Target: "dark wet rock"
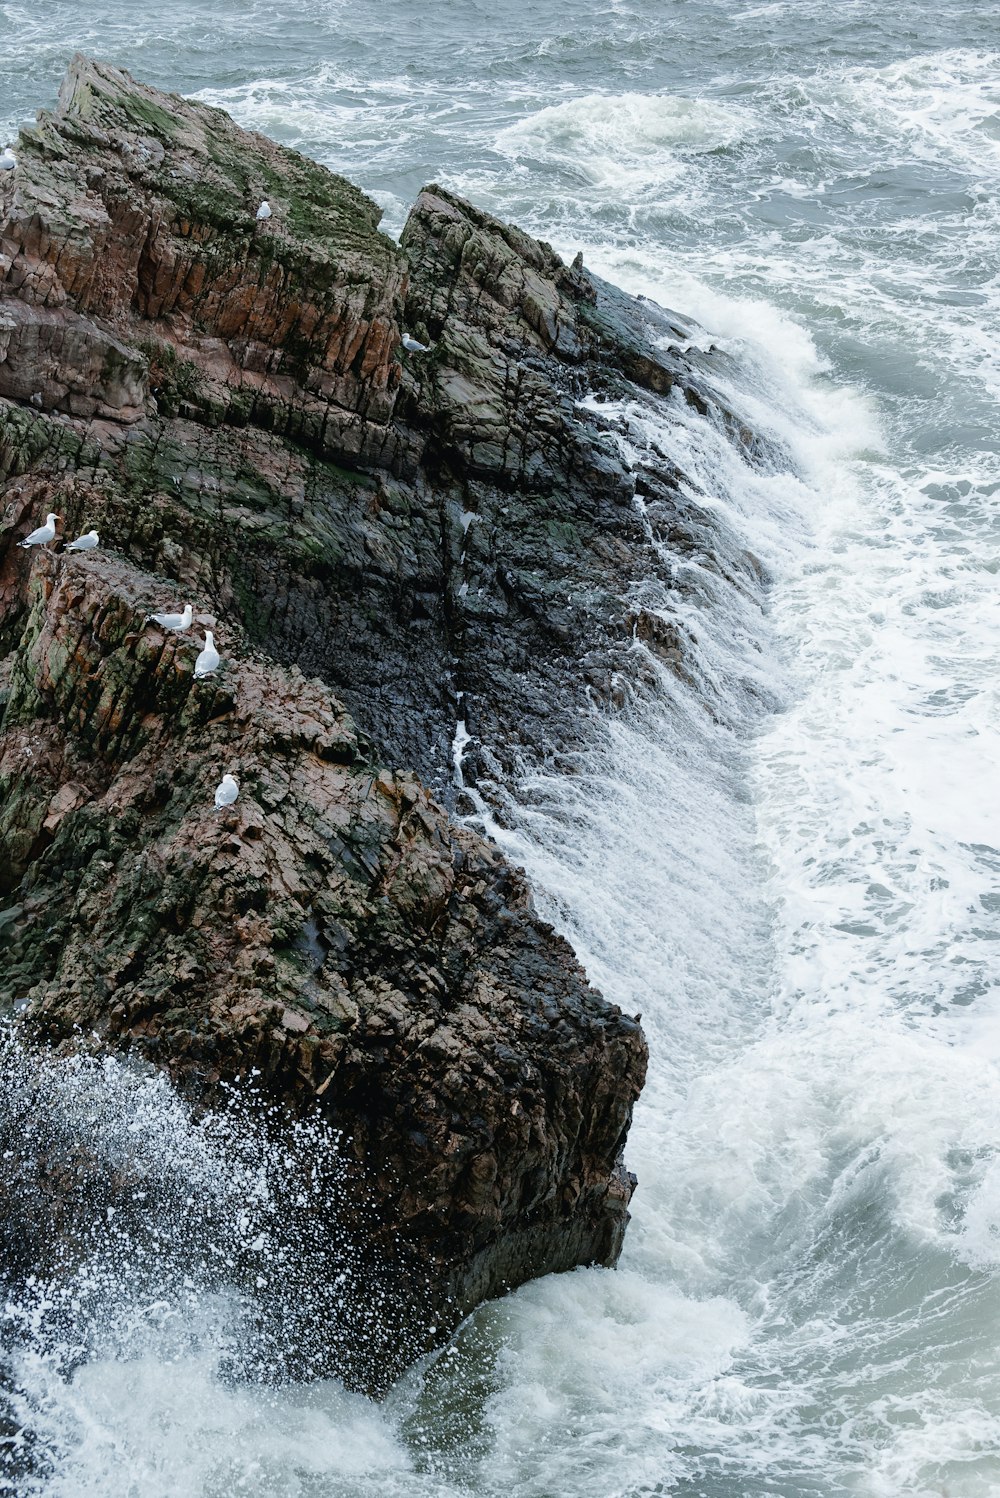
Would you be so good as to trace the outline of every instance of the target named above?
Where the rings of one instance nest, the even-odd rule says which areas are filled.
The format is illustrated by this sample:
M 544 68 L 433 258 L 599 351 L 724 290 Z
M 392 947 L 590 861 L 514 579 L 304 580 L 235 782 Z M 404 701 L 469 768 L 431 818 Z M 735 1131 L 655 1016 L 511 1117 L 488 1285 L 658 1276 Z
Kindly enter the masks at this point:
M 671 401 L 697 407 L 747 450 L 754 440 L 718 405 L 700 368 L 710 356 L 683 353 L 691 327 L 562 263 L 550 248 L 434 186 L 420 195 L 398 247 L 378 231 L 378 209 L 352 185 L 206 107 L 141 86 L 113 68 L 76 58 L 55 109 L 20 137 L 18 169 L 0 184 L 0 942 L 0 999 L 34 1040 L 122 1052 L 166 1070 L 190 1096 L 209 1104 L 230 1079 L 260 1074 L 269 1096 L 294 1111 L 318 1108 L 342 1133 L 362 1258 L 393 1280 L 405 1334 L 383 1327 L 355 1380 L 375 1389 L 479 1300 L 540 1273 L 618 1257 L 632 1188 L 621 1155 L 646 1056 L 640 1028 L 592 990 L 567 945 L 536 917 L 522 874 L 446 810 L 495 800 L 523 769 L 579 749 L 586 715 L 620 704 L 624 682 L 682 666 L 683 642 L 634 589 L 638 578 L 671 587 L 672 558 L 711 542 L 711 520 L 668 463 L 627 461 L 607 401 L 668 413 Z M 194 642 L 141 624 L 146 612 L 191 601 L 226 662 L 215 679 L 193 681 Z M 65 535 L 95 526 L 108 549 L 84 557 L 19 551 L 14 544 L 51 508 Z M 227 768 L 242 781 L 236 807 L 214 815 L 212 789 Z M 452 764 L 458 722 L 469 736 L 460 784 Z M 407 352 L 403 327 L 429 347 Z M 264 196 L 274 217 L 254 220 Z
M 252 656 L 235 645 L 219 678 L 195 682 L 189 642 L 141 622 L 158 597 L 154 581 L 118 557 L 61 558 L 45 553 L 32 563 L 26 626 L 10 673 L 0 760 L 0 832 L 9 904 L 3 931 L 3 994 L 32 1036 L 51 1042 L 122 1050 L 166 1068 L 185 1092 L 210 1103 L 222 1083 L 257 1074 L 270 1095 L 297 1109 L 317 1107 L 344 1132 L 358 1194 L 378 1202 L 378 1223 L 363 1249 L 374 1264 L 405 1263 L 399 1298 L 444 1327 L 490 1292 L 545 1270 L 616 1257 L 630 1189 L 618 1163 L 645 1057 L 639 1028 L 589 990 L 569 948 L 535 917 L 522 877 L 474 833 L 453 824 L 412 775 L 381 770 L 344 711 L 321 683 Z M 211 795 L 224 768 L 236 772 L 242 791 L 234 808 L 214 814 Z

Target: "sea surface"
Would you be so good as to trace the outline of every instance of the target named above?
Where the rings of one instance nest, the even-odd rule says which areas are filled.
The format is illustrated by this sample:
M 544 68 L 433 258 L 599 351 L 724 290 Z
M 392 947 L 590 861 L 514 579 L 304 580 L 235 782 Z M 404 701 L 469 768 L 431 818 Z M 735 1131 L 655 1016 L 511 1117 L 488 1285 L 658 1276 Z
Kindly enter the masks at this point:
M 193 1238 L 216 1260 L 249 1235 L 290 1295 L 309 1294 L 277 1209 L 283 1168 L 233 1119 L 205 1138 L 162 1087 L 106 1067 L 67 1067 L 49 1079 L 45 1117 L 138 1153 L 170 1209 L 152 1237 L 106 1232 L 73 1284 L 37 1285 L 2 1311 L 17 1406 L 30 1434 L 35 1476 L 7 1476 L 7 1492 L 61 1498 L 763 1498 L 992 1498 L 1000 1492 L 1000 278 L 1000 6 L 987 0 L 573 0 L 217 0 L 214 4 L 5 0 L 0 6 L 0 135 L 48 104 L 76 47 L 127 67 L 142 79 L 207 100 L 356 180 L 380 202 L 394 234 L 421 184 L 435 179 L 539 234 L 608 278 L 696 318 L 727 360 L 722 393 L 787 456 L 753 470 L 696 413 L 611 410 L 627 457 L 656 451 L 678 464 L 720 545 L 751 550 L 774 580 L 767 592 L 727 584 L 706 555 L 687 559 L 662 605 L 688 640 L 693 684 L 665 678 L 659 696 L 594 724 L 579 776 L 520 787 L 514 827 L 499 834 L 607 996 L 645 1017 L 652 1065 L 627 1152 L 640 1181 L 621 1267 L 551 1277 L 477 1313 L 443 1354 L 405 1377 L 381 1407 L 327 1382 L 277 1388 L 233 1378 L 225 1350 L 247 1310 L 181 1262 Z M 223 1227 L 184 1216 L 217 1192 Z M 236 1178 L 244 1216 L 226 1204 Z

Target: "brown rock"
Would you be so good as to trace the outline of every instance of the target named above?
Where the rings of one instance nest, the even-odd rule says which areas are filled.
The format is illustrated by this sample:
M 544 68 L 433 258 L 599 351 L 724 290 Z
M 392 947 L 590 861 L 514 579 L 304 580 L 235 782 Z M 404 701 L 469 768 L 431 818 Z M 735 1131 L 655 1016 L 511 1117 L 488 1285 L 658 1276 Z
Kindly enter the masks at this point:
M 367 1213 L 374 1195 L 377 1222 L 357 1251 L 375 1276 L 395 1264 L 401 1337 L 368 1326 L 369 1342 L 348 1374 L 370 1388 L 382 1387 L 435 1325 L 439 1336 L 480 1299 L 539 1272 L 617 1255 L 629 1192 L 617 1162 L 645 1060 L 639 1028 L 591 992 L 569 949 L 535 918 L 523 880 L 473 833 L 455 827 L 412 778 L 377 769 L 343 710 L 321 685 L 239 651 L 227 661 L 222 682 L 194 682 L 188 642 L 140 624 L 156 597 L 150 579 L 111 555 L 74 558 L 36 557 L 0 742 L 1 849 L 24 913 L 3 928 L 5 960 L 0 992 L 32 1036 L 58 1044 L 95 1043 L 148 1058 L 200 1101 L 211 1101 L 220 1082 L 261 1072 L 270 1095 L 296 1111 L 318 1107 L 345 1134 L 350 1188 Z M 212 791 L 223 768 L 236 769 L 241 798 L 221 817 L 212 810 Z M 46 747 L 26 761 L 26 741 Z
M 317 1109 L 342 1135 L 345 1197 L 329 1208 L 356 1241 L 362 1286 L 352 1379 L 374 1390 L 481 1299 L 546 1271 L 617 1258 L 632 1188 L 621 1155 L 646 1058 L 640 1028 L 592 990 L 568 946 L 535 916 L 523 876 L 441 803 L 503 805 L 522 768 L 578 749 L 583 708 L 622 706 L 660 667 L 682 670 L 683 640 L 659 619 L 678 553 L 717 549 L 719 570 L 758 581 L 755 560 L 720 544 L 709 509 L 654 455 L 627 465 L 597 404 L 622 399 L 662 416 L 662 395 L 708 410 L 744 449 L 755 440 L 715 405 L 679 321 L 563 264 L 550 248 L 436 187 L 421 194 L 398 247 L 378 232 L 379 209 L 349 183 L 204 106 L 147 88 L 112 67 L 75 58 L 55 109 L 20 137 L 18 170 L 0 185 L 0 998 L 35 1040 L 124 1051 L 164 1070 L 202 1106 L 234 1078 L 259 1074 L 268 1099 L 295 1113 Z M 193 681 L 194 639 L 141 625 L 147 612 L 191 601 L 225 656 L 217 677 Z M 83 556 L 22 552 L 13 544 L 50 508 L 63 517 L 61 535 L 95 526 L 107 550 Z M 394 1326 L 365 1319 L 363 1285 L 393 1285 Z M 239 801 L 216 815 L 212 791 L 226 769 L 241 781 Z M 451 765 L 457 720 L 469 735 L 460 787 Z M 408 356 L 400 346 L 404 323 L 432 347 Z M 259 227 L 254 212 L 265 196 L 275 216 Z

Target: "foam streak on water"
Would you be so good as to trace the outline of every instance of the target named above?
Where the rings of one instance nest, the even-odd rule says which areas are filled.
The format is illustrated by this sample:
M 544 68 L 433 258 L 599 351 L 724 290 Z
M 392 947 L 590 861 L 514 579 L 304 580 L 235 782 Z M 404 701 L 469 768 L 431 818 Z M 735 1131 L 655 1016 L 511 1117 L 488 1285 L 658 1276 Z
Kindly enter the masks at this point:
M 325 1382 L 266 1390 L 234 1378 L 221 1351 L 247 1307 L 217 1274 L 186 1284 L 171 1250 L 139 1273 L 133 1253 L 100 1255 L 102 1303 L 116 1306 L 128 1336 L 95 1338 L 93 1314 L 51 1316 L 26 1292 L 10 1307 L 22 1407 L 47 1463 L 37 1491 L 63 1495 L 321 1495 L 325 1498 L 647 1498 L 989 1498 L 1000 1490 L 1000 892 L 998 507 L 1000 22 L 996 4 L 713 0 L 517 1 L 503 17 L 478 0 L 286 3 L 162 8 L 0 2 L 0 114 L 13 122 L 51 92 L 73 45 L 86 46 L 155 81 L 201 95 L 354 177 L 383 203 L 393 232 L 421 183 L 436 178 L 541 234 L 611 279 L 700 319 L 723 398 L 769 440 L 767 462 L 751 463 L 688 407 L 601 406 L 600 413 L 629 463 L 665 456 L 689 477 L 684 502 L 705 547 L 674 568 L 674 588 L 637 578 L 624 604 L 662 612 L 684 644 L 684 667 L 614 716 L 593 715 L 591 745 L 571 778 L 538 774 L 520 788 L 503 843 L 528 868 L 544 912 L 570 935 L 596 984 L 646 1024 L 652 1065 L 628 1150 L 641 1181 L 622 1267 L 541 1281 L 472 1317 L 448 1351 L 403 1381 L 380 1410 Z M 180 1174 L 210 1194 L 220 1172 L 165 1094 L 153 1095 Z

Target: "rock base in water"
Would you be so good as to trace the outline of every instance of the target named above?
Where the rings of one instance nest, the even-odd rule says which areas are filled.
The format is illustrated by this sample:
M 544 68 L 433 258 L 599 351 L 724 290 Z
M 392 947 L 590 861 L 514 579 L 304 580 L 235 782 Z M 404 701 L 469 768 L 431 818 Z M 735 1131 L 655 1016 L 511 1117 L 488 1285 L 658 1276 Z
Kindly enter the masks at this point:
M 34 1042 L 111 1051 L 163 1068 L 198 1104 L 211 1104 L 231 1079 L 254 1078 L 291 1115 L 317 1110 L 340 1133 L 344 1188 L 331 1208 L 373 1284 L 390 1285 L 399 1324 L 374 1328 L 353 1380 L 375 1390 L 479 1301 L 544 1272 L 617 1259 L 632 1186 L 621 1157 L 647 1054 L 639 1026 L 591 989 L 567 944 L 536 916 L 522 875 L 446 808 L 495 805 L 525 767 L 574 754 L 587 713 L 616 706 L 628 684 L 679 662 L 681 643 L 635 593 L 635 579 L 670 576 L 668 557 L 703 543 L 703 519 L 670 469 L 627 464 L 600 411 L 607 399 L 713 406 L 680 322 L 564 265 L 549 248 L 435 187 L 421 194 L 398 247 L 378 231 L 378 209 L 352 185 L 206 107 L 141 86 L 116 69 L 75 58 L 55 110 L 21 135 L 18 169 L 0 179 L 0 796 L 0 1000 Z M 61 515 L 61 537 L 96 527 L 103 547 L 84 556 L 15 546 L 49 509 Z M 143 624 L 146 614 L 194 603 L 195 637 Z M 192 675 L 202 627 L 214 629 L 224 666 L 203 682 Z M 238 776 L 239 801 L 215 814 L 212 793 L 224 770 Z M 744 447 L 755 440 L 719 408 L 717 418 Z M 428 347 L 406 350 L 404 327 Z

